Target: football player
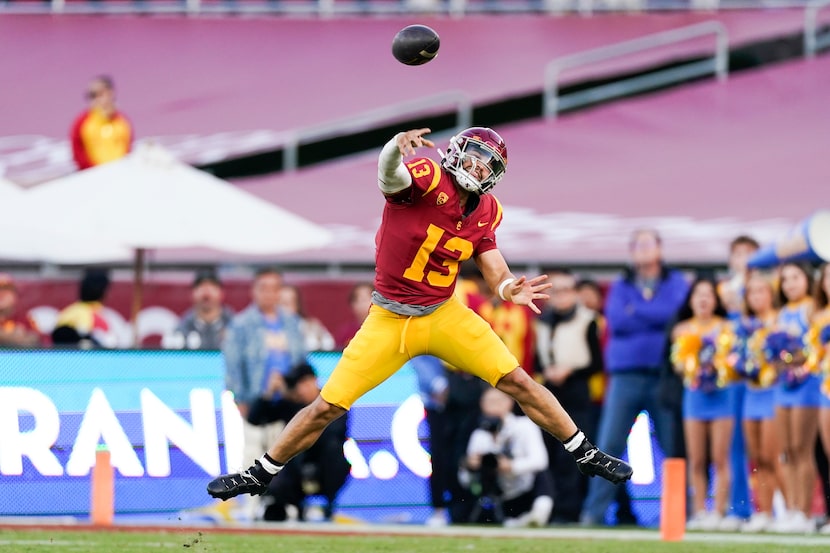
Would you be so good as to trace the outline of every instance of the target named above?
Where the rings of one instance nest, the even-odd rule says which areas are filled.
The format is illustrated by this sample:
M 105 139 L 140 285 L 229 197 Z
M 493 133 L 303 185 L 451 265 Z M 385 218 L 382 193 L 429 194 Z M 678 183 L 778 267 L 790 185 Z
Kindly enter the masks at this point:
M 242 494 L 262 494 L 270 481 L 291 458 L 310 447 L 330 422 L 343 415 L 356 400 L 388 378 L 412 357 L 428 353 L 491 384 L 514 398 L 533 421 L 564 443 L 583 473 L 619 483 L 631 478 L 632 467 L 593 446 L 550 392 L 527 374 L 487 322 L 467 307 L 453 293 L 460 263 L 472 256 L 488 285 L 502 299 L 540 312 L 534 301 L 547 299 L 547 276 L 514 276 L 496 245 L 496 230 L 502 220 L 502 206 L 490 192 L 503 177 L 507 166 L 507 150 L 502 137 L 490 128 L 473 127 L 453 136 L 440 163 L 422 156 L 403 161 L 421 147 L 435 147 L 425 128 L 398 133 L 379 153 L 378 185 L 386 200 L 381 224 L 377 233 L 375 290 L 370 312 L 315 401 L 298 413 L 288 424 L 269 451 L 244 472 L 220 476 L 207 485 L 209 495 L 223 500 Z

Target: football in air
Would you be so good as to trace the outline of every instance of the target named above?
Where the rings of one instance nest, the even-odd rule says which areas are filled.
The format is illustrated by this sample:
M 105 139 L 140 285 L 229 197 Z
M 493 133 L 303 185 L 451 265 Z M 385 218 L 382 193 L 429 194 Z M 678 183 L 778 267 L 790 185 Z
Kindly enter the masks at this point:
M 400 30 L 395 36 L 392 43 L 392 52 L 395 58 L 403 64 L 412 66 L 425 64 L 437 56 L 440 45 L 440 39 L 437 33 L 428 26 L 416 24 L 408 26 Z

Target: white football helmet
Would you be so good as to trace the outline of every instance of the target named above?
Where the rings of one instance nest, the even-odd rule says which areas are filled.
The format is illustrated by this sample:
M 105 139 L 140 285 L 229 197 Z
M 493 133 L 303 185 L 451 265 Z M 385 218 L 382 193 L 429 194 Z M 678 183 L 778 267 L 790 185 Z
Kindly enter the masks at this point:
M 502 178 L 506 172 L 507 158 L 507 152 L 505 143 L 498 133 L 489 128 L 479 127 L 472 127 L 461 132 L 450 139 L 446 154 L 442 154 L 442 165 L 449 172 L 454 175 L 457 183 L 466 190 L 480 195 L 489 192 Z M 489 175 L 480 182 L 474 175 L 472 171 L 479 164 L 485 164 L 489 169 Z

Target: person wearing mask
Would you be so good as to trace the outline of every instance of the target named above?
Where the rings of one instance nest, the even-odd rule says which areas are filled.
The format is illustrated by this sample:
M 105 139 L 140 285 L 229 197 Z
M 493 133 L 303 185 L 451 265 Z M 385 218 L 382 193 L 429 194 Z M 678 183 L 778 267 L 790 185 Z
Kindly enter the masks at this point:
M 631 267 L 611 285 L 605 305 L 605 313 L 609 328 L 609 338 L 606 353 L 606 369 L 610 379 L 599 427 L 598 447 L 614 456 L 623 455 L 630 428 L 641 411 L 647 411 L 655 426 L 660 447 L 667 456 L 677 455 L 675 440 L 682 440 L 682 428 L 679 413 L 673 413 L 664 407 L 659 397 L 661 373 L 666 370 L 668 335 L 677 312 L 686 299 L 689 285 L 683 274 L 666 266 L 663 261 L 661 237 L 654 229 L 639 229 L 632 234 L 629 244 Z M 599 479 L 591 479 L 581 518 L 582 525 L 604 524 L 607 509 L 614 498 L 616 488 Z
M 543 526 L 547 524 L 553 506 L 552 489 L 548 467 L 548 459 L 541 431 L 528 417 L 513 415 L 514 399 L 497 389 L 491 388 L 485 391 L 481 399 L 482 417 L 478 428 L 472 433 L 467 448 L 467 453 L 459 472 L 459 481 L 474 489 L 480 507 L 471 514 L 471 522 L 485 521 L 502 523 L 506 526 Z M 485 513 L 489 506 L 495 507 L 492 513 Z

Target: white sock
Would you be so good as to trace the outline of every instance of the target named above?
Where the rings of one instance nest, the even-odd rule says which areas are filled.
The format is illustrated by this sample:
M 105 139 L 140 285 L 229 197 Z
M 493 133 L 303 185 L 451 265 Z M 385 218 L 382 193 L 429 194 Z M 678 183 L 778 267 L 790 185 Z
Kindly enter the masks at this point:
M 279 464 L 275 461 L 266 453 L 259 460 L 260 463 L 264 470 L 265 470 L 270 474 L 274 475 L 283 469 L 284 465 Z
M 584 433 L 579 429 L 576 434 L 562 444 L 568 452 L 572 452 L 578 449 L 586 439 Z

